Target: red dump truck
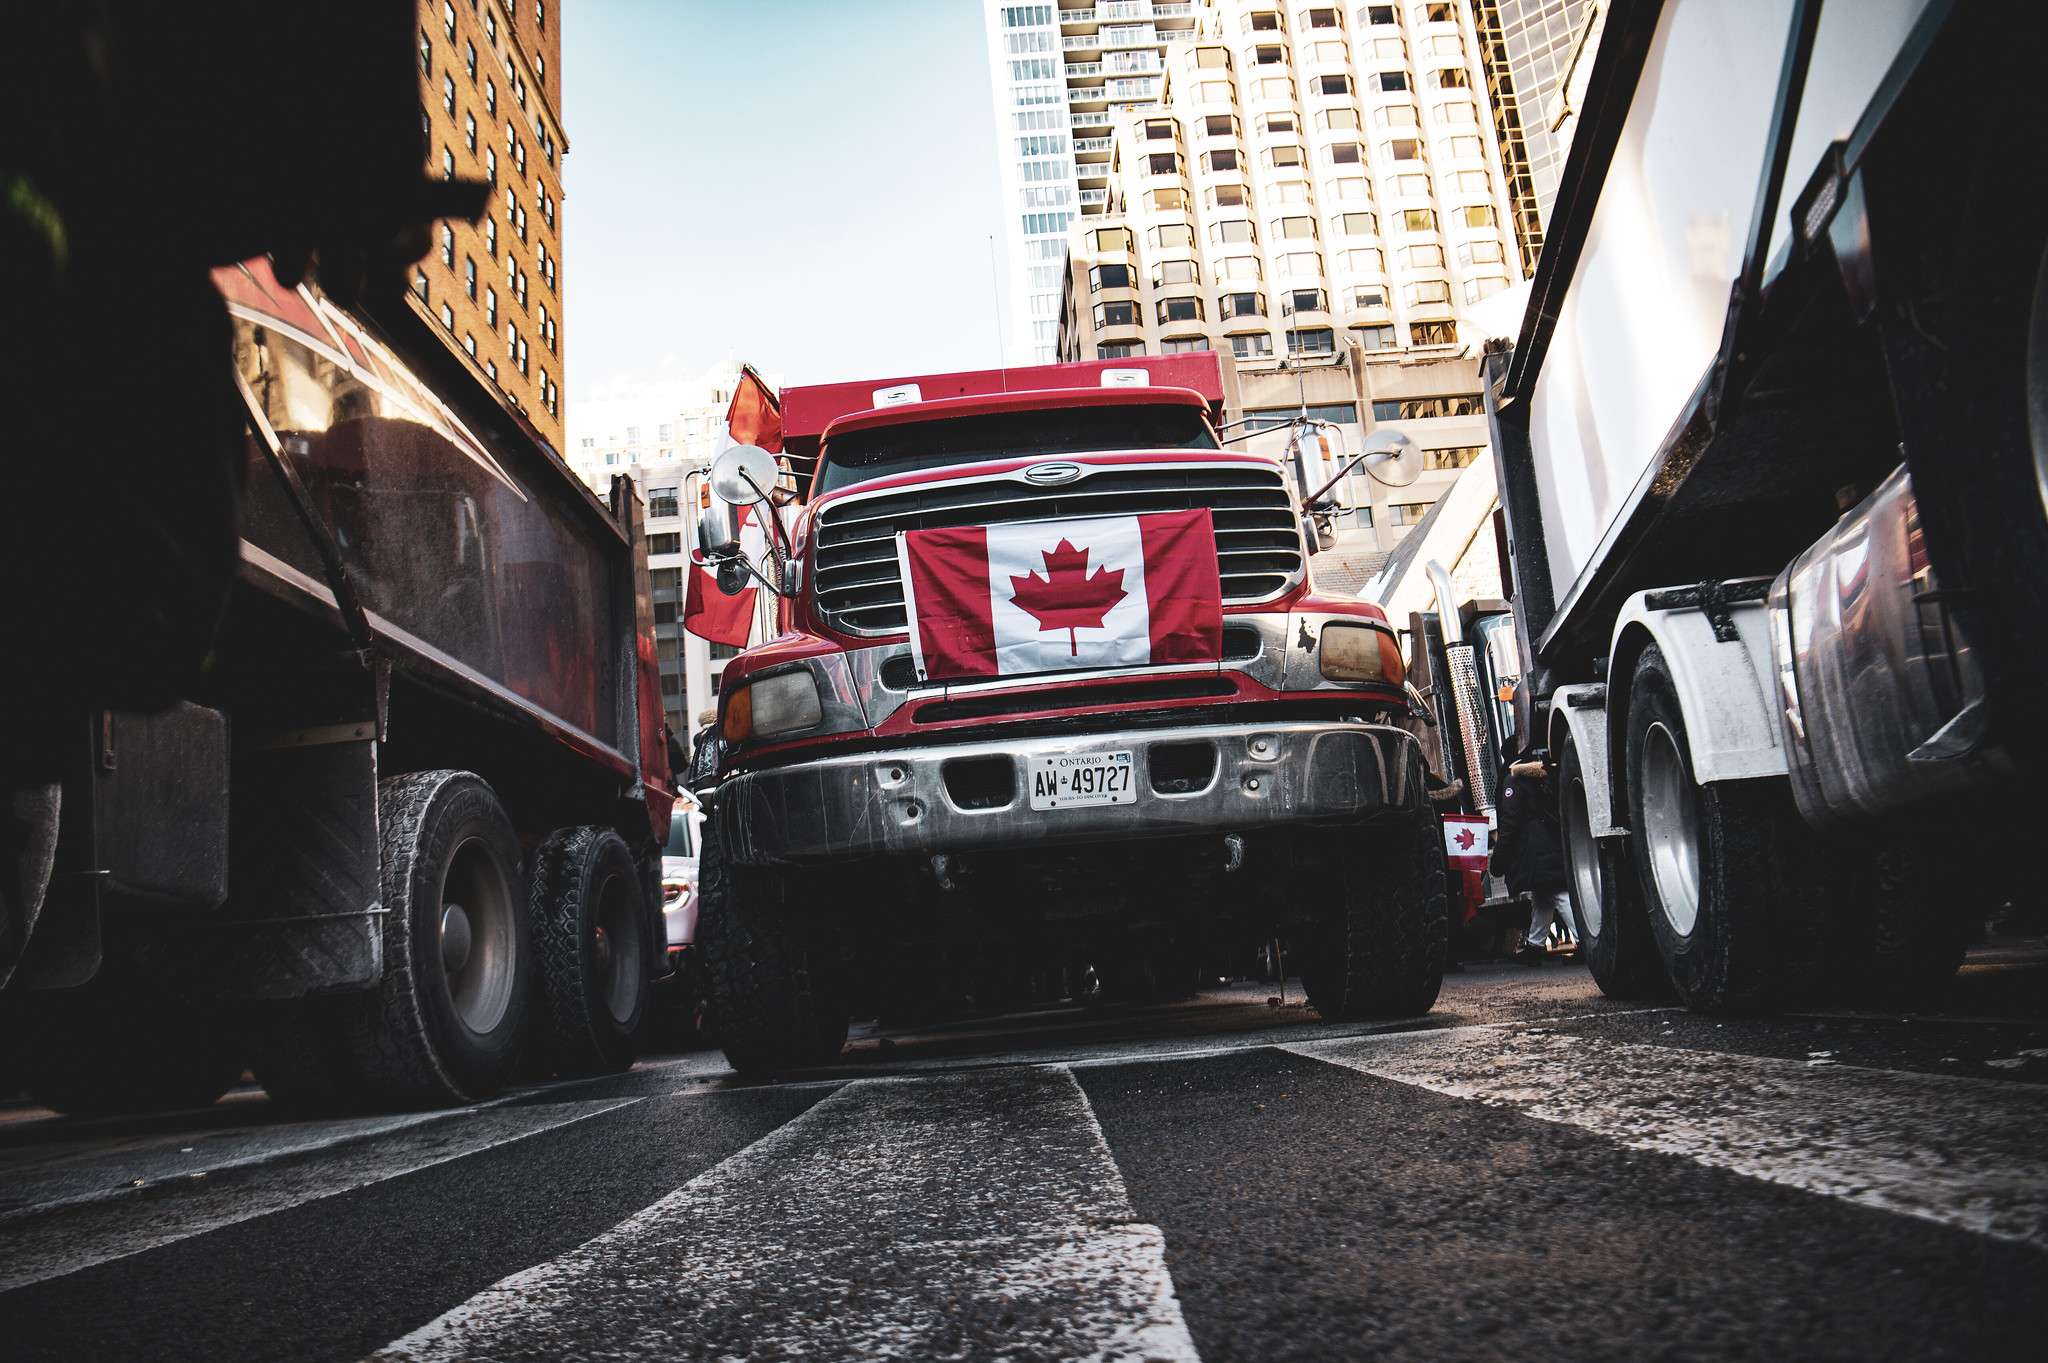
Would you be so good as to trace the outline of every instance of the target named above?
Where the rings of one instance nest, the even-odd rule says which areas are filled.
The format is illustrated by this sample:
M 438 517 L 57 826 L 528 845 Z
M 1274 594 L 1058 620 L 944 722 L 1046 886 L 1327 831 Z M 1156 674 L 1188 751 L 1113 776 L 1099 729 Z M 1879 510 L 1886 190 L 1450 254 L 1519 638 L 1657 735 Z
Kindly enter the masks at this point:
M 732 659 L 722 676 L 711 809 L 701 858 L 702 935 L 721 1040 L 742 1071 L 817 1062 L 840 1051 L 852 1012 L 905 1016 L 971 999 L 980 1007 L 1064 996 L 1184 996 L 1202 975 L 1236 974 L 1279 941 L 1321 1013 L 1339 1019 L 1424 1013 L 1440 988 L 1446 925 L 1445 857 L 1409 715 L 1398 640 L 1376 605 L 1315 591 L 1301 489 L 1279 462 L 1226 447 L 1220 362 L 1205 354 L 887 379 L 787 391 L 783 467 L 757 451 L 729 450 L 715 470 L 698 552 L 736 587 L 737 505 L 769 493 L 779 471 L 805 503 L 758 578 L 780 594 L 780 636 Z
M 427 316 L 401 295 L 378 311 L 340 306 L 312 283 L 287 288 L 263 257 L 213 271 L 248 436 L 239 566 L 209 667 L 168 706 L 148 713 L 80 707 L 44 716 L 59 776 L 14 795 L 20 897 L 10 884 L 0 996 L 0 1055 L 33 1096 L 71 1114 L 211 1102 L 250 1065 L 274 1097 L 321 1109 L 462 1104 L 494 1095 L 521 1062 L 547 1072 L 605 1072 L 630 1065 L 661 940 L 661 860 L 671 810 L 641 509 L 626 479 L 598 501 L 522 419 L 434 338 Z

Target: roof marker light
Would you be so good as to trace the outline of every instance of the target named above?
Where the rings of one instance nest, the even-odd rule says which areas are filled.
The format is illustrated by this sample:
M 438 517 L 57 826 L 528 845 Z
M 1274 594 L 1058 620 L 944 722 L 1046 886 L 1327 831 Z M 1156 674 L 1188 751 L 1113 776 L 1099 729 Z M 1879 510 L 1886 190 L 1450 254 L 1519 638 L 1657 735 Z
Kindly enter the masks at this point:
M 1149 371 L 1142 368 L 1104 369 L 1100 375 L 1100 386 L 1105 387 L 1148 387 L 1150 379 Z
M 922 402 L 921 387 L 914 383 L 874 390 L 872 394 L 873 407 L 877 409 Z

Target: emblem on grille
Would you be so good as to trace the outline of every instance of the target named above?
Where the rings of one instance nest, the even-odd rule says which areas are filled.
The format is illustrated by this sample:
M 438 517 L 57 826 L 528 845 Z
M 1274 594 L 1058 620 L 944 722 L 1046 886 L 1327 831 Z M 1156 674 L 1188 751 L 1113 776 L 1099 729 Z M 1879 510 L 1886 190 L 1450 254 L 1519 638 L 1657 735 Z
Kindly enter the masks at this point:
M 1060 485 L 1071 482 L 1080 477 L 1083 471 L 1080 465 L 1064 462 L 1053 462 L 1035 465 L 1023 471 L 1023 478 L 1034 484 L 1044 486 Z

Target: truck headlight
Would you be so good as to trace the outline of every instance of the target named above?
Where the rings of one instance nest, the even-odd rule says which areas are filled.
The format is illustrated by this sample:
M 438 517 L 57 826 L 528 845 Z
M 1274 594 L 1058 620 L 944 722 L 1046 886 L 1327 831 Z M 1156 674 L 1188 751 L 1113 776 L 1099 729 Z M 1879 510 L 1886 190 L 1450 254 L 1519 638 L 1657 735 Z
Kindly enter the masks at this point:
M 722 735 L 729 744 L 812 728 L 822 722 L 823 712 L 817 684 L 808 670 L 797 670 L 754 681 L 736 690 L 727 701 Z
M 1323 626 L 1318 645 L 1318 663 L 1321 674 L 1326 680 L 1356 683 L 1387 683 L 1399 686 L 1403 679 L 1403 669 L 1397 646 L 1388 632 L 1367 625 L 1332 622 Z

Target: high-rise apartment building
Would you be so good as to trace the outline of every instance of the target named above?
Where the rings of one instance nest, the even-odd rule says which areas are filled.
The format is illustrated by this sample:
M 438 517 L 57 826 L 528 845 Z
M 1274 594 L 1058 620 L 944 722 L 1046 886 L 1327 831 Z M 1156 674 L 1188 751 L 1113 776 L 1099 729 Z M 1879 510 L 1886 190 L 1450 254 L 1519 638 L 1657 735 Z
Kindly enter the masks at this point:
M 561 162 L 569 143 L 561 122 L 560 37 L 558 15 L 546 0 L 420 0 L 418 38 L 422 132 L 430 174 L 489 180 L 494 186 L 486 216 L 474 224 L 448 220 L 434 225 L 433 252 L 416 266 L 411 288 L 420 305 L 442 329 L 447 345 L 464 356 L 557 451 L 566 451 L 561 403 L 564 371 Z
M 1009 364 L 1053 363 L 1058 336 L 1060 277 L 1069 226 L 1079 217 L 1101 213 L 1107 202 L 1111 122 L 1117 112 L 1158 107 L 1170 44 L 1195 37 L 1197 19 L 1209 3 L 1102 0 L 1089 6 L 1066 3 L 1014 4 L 985 0 L 1010 279 L 1005 358 Z
M 1474 20 L 1497 141 L 1504 166 L 1521 268 L 1525 278 L 1533 276 L 1569 146 L 1578 96 L 1583 93 L 1604 20 L 1608 0 L 1473 0 Z
M 1333 357 L 1348 340 L 1367 352 L 1453 356 L 1477 339 L 1460 334 L 1460 311 L 1511 286 L 1501 160 L 1489 126 L 1469 9 L 1465 3 L 1281 8 L 1271 0 L 1217 0 L 1204 8 L 1200 37 L 1175 47 L 1158 108 L 1117 115 L 1103 217 L 1083 219 L 1071 231 L 1071 270 L 1063 304 L 1062 357 L 1081 359 L 1228 347 L 1242 367 L 1287 357 Z

